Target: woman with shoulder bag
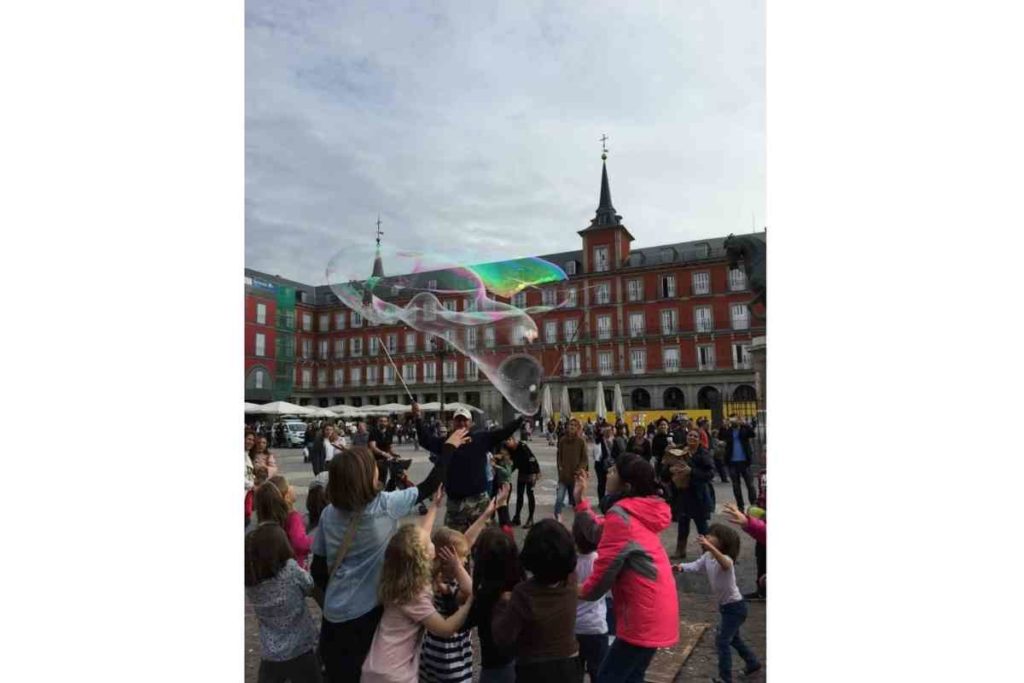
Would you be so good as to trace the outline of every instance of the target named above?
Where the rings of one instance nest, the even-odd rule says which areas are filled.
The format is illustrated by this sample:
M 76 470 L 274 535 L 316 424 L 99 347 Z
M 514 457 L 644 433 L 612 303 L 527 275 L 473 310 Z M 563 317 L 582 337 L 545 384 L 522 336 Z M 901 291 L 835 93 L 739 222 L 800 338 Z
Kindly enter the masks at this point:
M 416 506 L 439 490 L 455 449 L 468 442 L 467 429 L 455 431 L 444 445 L 441 455 L 426 479 L 416 487 L 387 492 L 381 491 L 375 459 L 365 447 L 353 447 L 329 462 L 327 491 L 330 504 L 322 511 L 313 541 L 311 572 L 315 584 L 321 593 L 323 617 L 320 636 L 320 655 L 325 667 L 328 681 L 338 683 L 358 680 L 382 613 L 377 592 L 385 551 L 402 518 L 412 513 Z
M 673 482 L 676 492 L 674 503 L 678 523 L 677 544 L 674 557 L 684 558 L 685 554 L 691 520 L 695 523 L 699 535 L 708 534 L 708 522 L 715 505 L 713 488 L 714 468 L 713 457 L 708 449 L 700 446 L 700 433 L 692 429 L 687 435 L 687 446 L 683 453 L 683 459 L 686 466 L 685 477 L 673 478 Z M 683 470 L 679 467 L 678 471 L 681 475 Z

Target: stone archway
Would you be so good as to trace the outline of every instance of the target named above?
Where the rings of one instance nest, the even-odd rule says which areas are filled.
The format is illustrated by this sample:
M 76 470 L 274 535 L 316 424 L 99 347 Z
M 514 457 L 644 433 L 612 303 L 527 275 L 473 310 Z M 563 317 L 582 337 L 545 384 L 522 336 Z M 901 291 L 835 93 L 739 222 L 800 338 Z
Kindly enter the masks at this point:
M 663 398 L 663 405 L 665 409 L 673 409 L 680 410 L 685 409 L 685 398 L 681 389 L 677 387 L 669 387 L 664 391 Z
M 651 405 L 651 400 L 649 392 L 642 388 L 636 388 L 631 393 L 631 405 L 633 410 L 650 409 Z
M 719 425 L 723 417 L 723 409 L 721 392 L 717 388 L 710 386 L 704 386 L 698 391 L 697 400 L 697 407 L 700 409 L 711 410 L 712 425 Z

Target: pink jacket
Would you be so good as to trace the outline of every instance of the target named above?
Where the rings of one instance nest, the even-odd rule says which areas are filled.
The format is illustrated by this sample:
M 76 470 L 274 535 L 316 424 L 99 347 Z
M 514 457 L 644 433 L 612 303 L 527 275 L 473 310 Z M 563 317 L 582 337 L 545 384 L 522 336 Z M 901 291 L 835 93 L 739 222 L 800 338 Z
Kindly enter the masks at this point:
M 746 524 L 742 527 L 744 531 L 754 538 L 758 542 L 766 546 L 766 522 L 762 520 L 749 516 L 748 515 Z
M 293 510 L 288 515 L 284 529 L 294 552 L 296 561 L 301 568 L 308 569 L 306 562 L 312 543 L 312 538 L 307 535 L 302 516 L 299 512 Z
M 678 642 L 679 614 L 677 590 L 670 563 L 658 535 L 671 524 L 671 510 L 662 498 L 653 496 L 644 498 L 632 497 L 621 499 L 603 517 L 594 513 L 585 499 L 576 506 L 578 514 L 590 514 L 604 528 L 594 569 L 582 588 L 582 599 L 593 599 L 612 589 L 617 637 L 631 644 L 642 647 L 670 647 Z

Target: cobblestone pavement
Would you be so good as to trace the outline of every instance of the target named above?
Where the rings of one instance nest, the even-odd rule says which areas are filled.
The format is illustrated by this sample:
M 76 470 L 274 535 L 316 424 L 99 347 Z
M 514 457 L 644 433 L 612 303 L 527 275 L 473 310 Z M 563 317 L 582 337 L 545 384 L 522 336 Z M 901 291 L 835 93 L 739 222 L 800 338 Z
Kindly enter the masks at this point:
M 678 575 L 680 614 L 684 620 L 712 624 L 705 632 L 680 671 L 677 681 L 709 680 L 717 673 L 717 656 L 714 645 L 715 632 L 718 622 L 718 611 L 709 590 L 707 579 L 702 575 Z M 542 441 L 533 440 L 528 443 L 541 464 L 541 479 L 535 489 L 537 504 L 536 520 L 552 515 L 555 490 L 555 449 Z M 297 493 L 296 509 L 304 512 L 307 486 L 313 475 L 308 464 L 303 463 L 301 449 L 280 449 L 274 451 L 282 471 Z M 742 630 L 743 637 L 768 667 L 766 652 L 766 601 L 750 602 L 749 616 Z M 259 659 L 258 627 L 250 606 L 245 602 L 245 679 L 247 683 L 256 681 Z M 737 570 L 737 578 L 741 592 L 746 593 L 754 589 L 755 573 L 754 542 L 744 534 Z M 414 459 L 409 473 L 413 481 L 420 481 L 427 476 L 430 466 L 425 450 L 416 451 L 408 443 L 395 448 L 403 457 Z M 731 485 L 716 481 L 715 488 L 718 507 L 711 521 L 725 523 L 726 519 L 719 513 L 723 504 L 734 500 Z M 675 524 L 661 534 L 663 546 L 670 552 L 675 548 Z M 686 560 L 692 560 L 699 556 L 695 528 L 690 534 Z M 742 662 L 734 652 L 733 661 L 734 674 L 742 670 Z M 521 545 L 527 532 L 518 527 L 515 531 L 517 542 Z M 313 601 L 309 600 L 311 612 L 319 623 L 320 612 Z M 573 512 L 567 508 L 562 519 L 571 526 Z M 748 679 L 757 683 L 766 680 L 763 672 Z M 591 502 L 596 504 L 596 495 L 591 491 Z M 510 502 L 514 512 L 515 491 Z M 419 517 L 411 517 L 404 521 L 414 521 Z M 439 514 L 438 525 L 444 517 Z

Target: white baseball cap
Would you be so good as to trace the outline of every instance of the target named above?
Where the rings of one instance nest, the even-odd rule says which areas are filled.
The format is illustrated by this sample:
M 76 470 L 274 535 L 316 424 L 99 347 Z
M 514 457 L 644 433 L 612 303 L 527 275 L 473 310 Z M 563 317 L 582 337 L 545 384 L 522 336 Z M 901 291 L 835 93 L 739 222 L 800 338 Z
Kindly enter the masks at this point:
M 472 420 L 471 413 L 467 408 L 463 407 L 459 407 L 454 411 L 453 415 L 453 419 L 456 417 L 463 417 L 468 420 Z

